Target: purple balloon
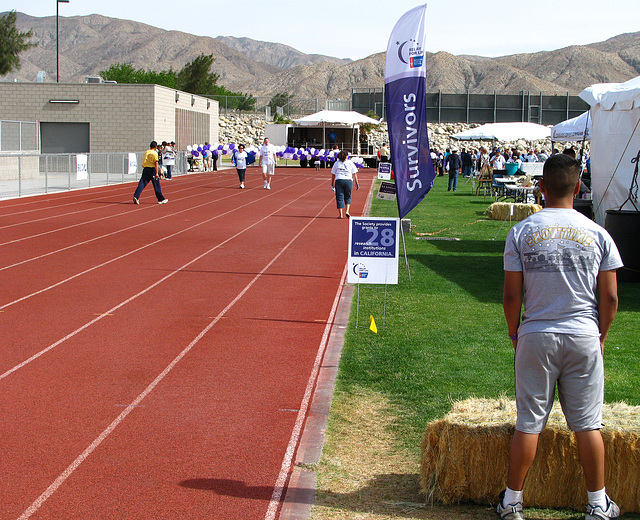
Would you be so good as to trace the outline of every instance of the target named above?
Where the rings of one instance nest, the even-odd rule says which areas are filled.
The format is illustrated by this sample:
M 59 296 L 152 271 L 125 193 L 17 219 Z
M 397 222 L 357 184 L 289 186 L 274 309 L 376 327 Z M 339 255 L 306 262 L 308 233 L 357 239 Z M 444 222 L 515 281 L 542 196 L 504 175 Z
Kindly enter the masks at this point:
M 326 162 L 327 158 L 324 156 L 320 156 L 319 159 L 320 162 Z
M 199 152 L 195 150 L 192 151 L 192 155 L 193 157 L 197 157 L 199 156 Z
M 200 146 L 198 146 L 197 150 L 198 152 L 202 152 L 203 150 L 204 149 Z
M 218 149 L 217 147 L 218 150 L 223 150 L 223 145 L 218 145 Z
M 293 154 L 292 159 L 294 160 L 298 160 L 299 156 L 297 154 Z
M 217 149 L 214 149 L 213 152 L 213 156 L 218 157 L 219 154 Z
M 230 149 L 228 150 L 233 150 L 235 148 L 235 144 L 234 143 L 230 143 L 228 147 Z

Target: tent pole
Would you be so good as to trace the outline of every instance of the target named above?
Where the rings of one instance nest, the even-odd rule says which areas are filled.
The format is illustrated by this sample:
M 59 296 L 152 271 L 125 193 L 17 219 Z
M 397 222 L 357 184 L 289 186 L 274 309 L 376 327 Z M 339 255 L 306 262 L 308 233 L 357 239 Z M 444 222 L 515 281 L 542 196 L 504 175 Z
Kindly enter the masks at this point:
M 580 157 L 581 164 L 580 179 L 582 179 L 584 171 L 586 164 L 586 160 L 584 154 L 588 124 L 589 123 L 590 111 L 588 111 L 583 135 L 583 139 L 581 144 Z

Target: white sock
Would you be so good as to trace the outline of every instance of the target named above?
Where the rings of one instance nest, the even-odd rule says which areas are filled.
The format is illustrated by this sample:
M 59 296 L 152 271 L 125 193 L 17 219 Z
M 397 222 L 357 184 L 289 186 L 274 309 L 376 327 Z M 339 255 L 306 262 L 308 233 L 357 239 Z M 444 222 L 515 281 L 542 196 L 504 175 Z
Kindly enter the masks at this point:
M 601 490 L 593 492 L 587 492 L 588 498 L 588 504 L 594 507 L 600 506 L 605 511 L 607 507 L 607 504 L 605 488 L 601 489 Z
M 507 486 L 503 500 L 503 506 L 516 504 L 522 502 L 523 490 L 518 491 L 512 490 Z

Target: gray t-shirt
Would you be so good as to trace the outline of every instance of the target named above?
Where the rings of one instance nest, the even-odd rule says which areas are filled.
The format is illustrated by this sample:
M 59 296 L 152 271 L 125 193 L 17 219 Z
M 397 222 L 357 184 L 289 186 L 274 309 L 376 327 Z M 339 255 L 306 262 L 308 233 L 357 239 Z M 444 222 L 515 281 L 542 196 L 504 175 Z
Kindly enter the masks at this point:
M 512 228 L 507 237 L 504 255 L 504 271 L 523 271 L 524 311 L 518 334 L 522 335 L 533 332 L 550 332 L 583 335 L 599 335 L 596 289 L 599 271 L 618 269 L 623 266 L 617 247 L 608 232 L 597 224 L 573 209 L 546 208 L 527 218 Z

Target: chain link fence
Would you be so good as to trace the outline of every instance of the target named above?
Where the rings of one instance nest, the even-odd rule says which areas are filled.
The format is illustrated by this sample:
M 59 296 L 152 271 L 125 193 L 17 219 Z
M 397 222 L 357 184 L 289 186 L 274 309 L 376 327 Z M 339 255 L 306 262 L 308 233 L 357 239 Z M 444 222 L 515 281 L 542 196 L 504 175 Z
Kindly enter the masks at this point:
M 218 101 L 220 116 L 233 115 L 252 115 L 265 117 L 269 121 L 277 114 L 289 119 L 295 119 L 309 115 L 325 109 L 336 110 L 351 110 L 350 100 L 331 100 L 319 98 L 292 98 L 281 106 L 272 102 L 274 96 L 247 96 L 204 96 Z
M 143 153 L 117 153 L 62 154 L 0 154 L 0 198 L 15 198 L 29 195 L 42 194 L 138 181 L 142 170 L 141 164 Z M 184 175 L 188 173 L 187 151 L 176 152 L 176 164 L 172 169 L 172 176 Z

